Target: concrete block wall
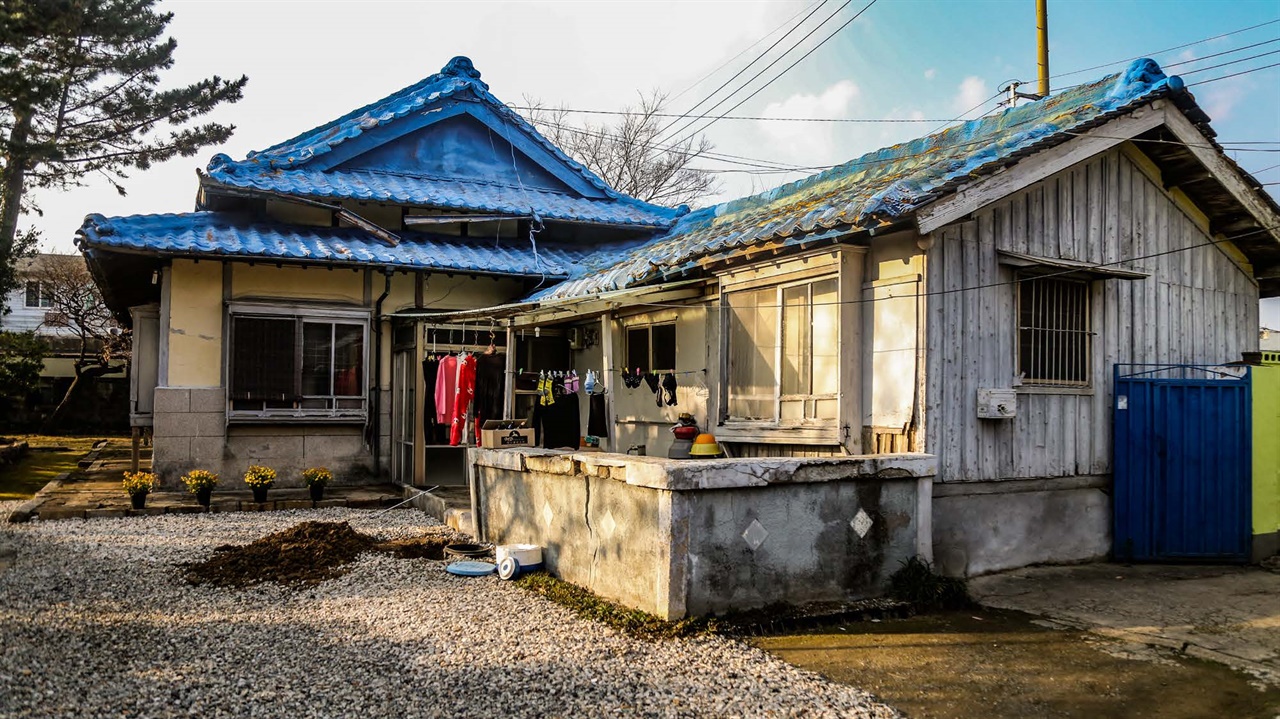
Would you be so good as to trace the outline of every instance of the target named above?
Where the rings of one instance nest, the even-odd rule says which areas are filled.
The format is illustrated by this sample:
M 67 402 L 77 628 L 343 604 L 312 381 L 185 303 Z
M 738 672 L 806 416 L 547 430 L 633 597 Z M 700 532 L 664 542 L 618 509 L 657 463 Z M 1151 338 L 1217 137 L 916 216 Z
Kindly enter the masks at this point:
M 373 475 L 372 454 L 364 439 L 364 425 L 322 423 L 257 425 L 253 424 L 227 425 L 225 410 L 225 391 L 221 388 L 192 388 L 158 387 L 155 391 L 153 466 L 165 486 L 178 487 L 180 476 L 192 469 L 205 469 L 219 473 L 221 488 L 244 489 L 242 474 L 251 463 L 271 466 L 278 474 L 276 487 L 302 487 L 301 470 L 322 465 L 335 474 L 335 484 L 367 483 Z
M 557 576 L 619 602 L 668 619 L 764 607 L 776 603 L 846 601 L 883 594 L 890 574 L 906 559 L 929 552 L 933 458 L 923 455 L 806 459 L 687 461 L 608 454 L 576 454 L 538 450 L 472 450 L 467 457 L 474 467 L 475 515 L 482 535 L 487 541 L 541 544 L 548 569 Z
M 933 553 L 937 571 L 950 576 L 967 577 L 1037 564 L 1059 564 L 1104 560 L 1112 547 L 1110 476 L 1081 476 L 1054 479 L 940 483 L 933 487 Z

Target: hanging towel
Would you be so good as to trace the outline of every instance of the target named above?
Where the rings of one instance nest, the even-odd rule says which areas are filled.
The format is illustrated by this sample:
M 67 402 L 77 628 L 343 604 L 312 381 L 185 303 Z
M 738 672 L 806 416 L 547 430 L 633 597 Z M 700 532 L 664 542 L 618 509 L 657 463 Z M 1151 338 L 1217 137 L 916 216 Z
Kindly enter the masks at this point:
M 439 425 L 437 421 L 436 390 L 439 368 L 439 361 L 435 359 L 425 359 L 422 364 L 424 383 L 424 436 L 427 444 L 436 444 L 440 441 L 437 436 L 437 432 Z
M 664 376 L 661 384 L 662 392 L 660 396 L 659 406 L 664 404 L 667 406 L 675 406 L 677 402 L 676 392 L 678 387 L 676 378 L 674 373 L 669 373 Z
M 609 434 L 608 427 L 606 398 L 604 394 L 590 394 L 589 399 L 589 413 L 587 434 L 594 436 L 607 438 Z
M 447 426 L 452 419 L 456 389 L 457 367 L 457 358 L 450 355 L 440 359 L 435 390 L 436 404 L 436 418 L 439 423 Z
M 466 435 L 467 412 L 475 395 L 476 367 L 475 358 L 469 355 L 465 355 L 457 361 L 457 383 L 451 421 L 450 444 L 454 446 L 460 445 Z

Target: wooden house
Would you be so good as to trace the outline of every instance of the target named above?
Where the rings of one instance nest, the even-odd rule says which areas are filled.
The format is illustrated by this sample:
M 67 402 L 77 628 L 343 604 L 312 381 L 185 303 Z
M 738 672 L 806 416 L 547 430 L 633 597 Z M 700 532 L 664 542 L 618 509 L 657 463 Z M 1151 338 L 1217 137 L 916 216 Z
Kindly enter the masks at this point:
M 417 484 L 462 481 L 463 457 L 432 438 L 431 381 L 418 367 L 442 351 L 494 347 L 502 357 L 501 416 L 545 418 L 539 376 L 598 374 L 594 396 L 578 404 L 572 438 L 599 433 L 604 451 L 665 455 L 678 414 L 689 413 L 734 457 L 845 457 L 908 452 L 936 455 L 939 474 L 916 519 L 930 527 L 934 559 L 949 573 L 972 574 L 1028 564 L 1101 558 L 1110 549 L 1111 367 L 1118 362 L 1221 363 L 1257 348 L 1258 299 L 1280 291 L 1280 208 L 1219 146 L 1191 91 L 1145 59 L 1122 73 L 860 158 L 765 193 L 697 210 L 660 208 L 621 195 L 561 153 L 488 93 L 469 61 L 459 58 L 428 80 L 240 162 L 216 156 L 202 179 L 197 213 L 87 220 L 78 240 L 114 308 L 155 329 L 156 387 L 141 389 L 139 421 L 155 423 L 157 468 L 168 474 L 211 464 L 230 474 L 252 459 L 296 467 L 324 462 Z M 326 393 L 306 392 L 309 332 L 329 327 Z

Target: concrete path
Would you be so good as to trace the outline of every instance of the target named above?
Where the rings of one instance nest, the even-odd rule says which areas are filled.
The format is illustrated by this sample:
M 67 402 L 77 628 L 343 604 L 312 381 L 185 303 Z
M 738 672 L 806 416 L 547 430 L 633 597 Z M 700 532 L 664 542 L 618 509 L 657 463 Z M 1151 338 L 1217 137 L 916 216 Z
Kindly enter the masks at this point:
M 1035 567 L 971 579 L 970 591 L 981 604 L 1032 613 L 1131 644 L 1168 647 L 1196 657 L 1224 663 L 1280 687 L 1280 574 L 1249 567 L 1094 564 L 1064 567 Z

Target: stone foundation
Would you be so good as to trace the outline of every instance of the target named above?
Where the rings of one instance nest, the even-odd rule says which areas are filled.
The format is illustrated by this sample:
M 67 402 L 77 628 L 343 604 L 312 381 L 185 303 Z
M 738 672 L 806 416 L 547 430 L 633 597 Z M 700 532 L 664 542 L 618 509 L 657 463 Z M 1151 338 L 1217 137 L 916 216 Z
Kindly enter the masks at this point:
M 848 601 L 883 594 L 889 576 L 907 558 L 931 552 L 929 514 L 935 459 L 927 455 L 887 455 L 825 459 L 674 460 L 599 453 L 473 449 L 468 452 L 475 486 L 475 515 L 485 541 L 541 544 L 548 571 L 598 594 L 667 619 L 751 609 L 782 603 Z
M 1105 476 L 1082 476 L 1053 479 L 939 483 L 933 487 L 933 552 L 938 571 L 951 576 L 972 576 L 1037 564 L 1074 563 L 1106 559 L 1111 549 L 1111 514 L 1110 478 Z
M 266 465 L 278 471 L 277 488 L 302 487 L 301 470 L 322 465 L 332 470 L 337 484 L 358 484 L 367 482 L 374 476 L 372 452 L 365 442 L 365 424 L 337 424 L 329 423 L 227 424 L 225 394 L 223 388 L 188 388 L 158 387 L 155 391 L 153 429 L 153 468 L 159 474 L 163 487 L 177 487 L 181 475 L 192 469 L 206 469 L 220 474 L 220 487 L 231 489 L 244 488 L 242 474 L 250 464 Z M 385 450 L 381 459 L 388 461 Z

